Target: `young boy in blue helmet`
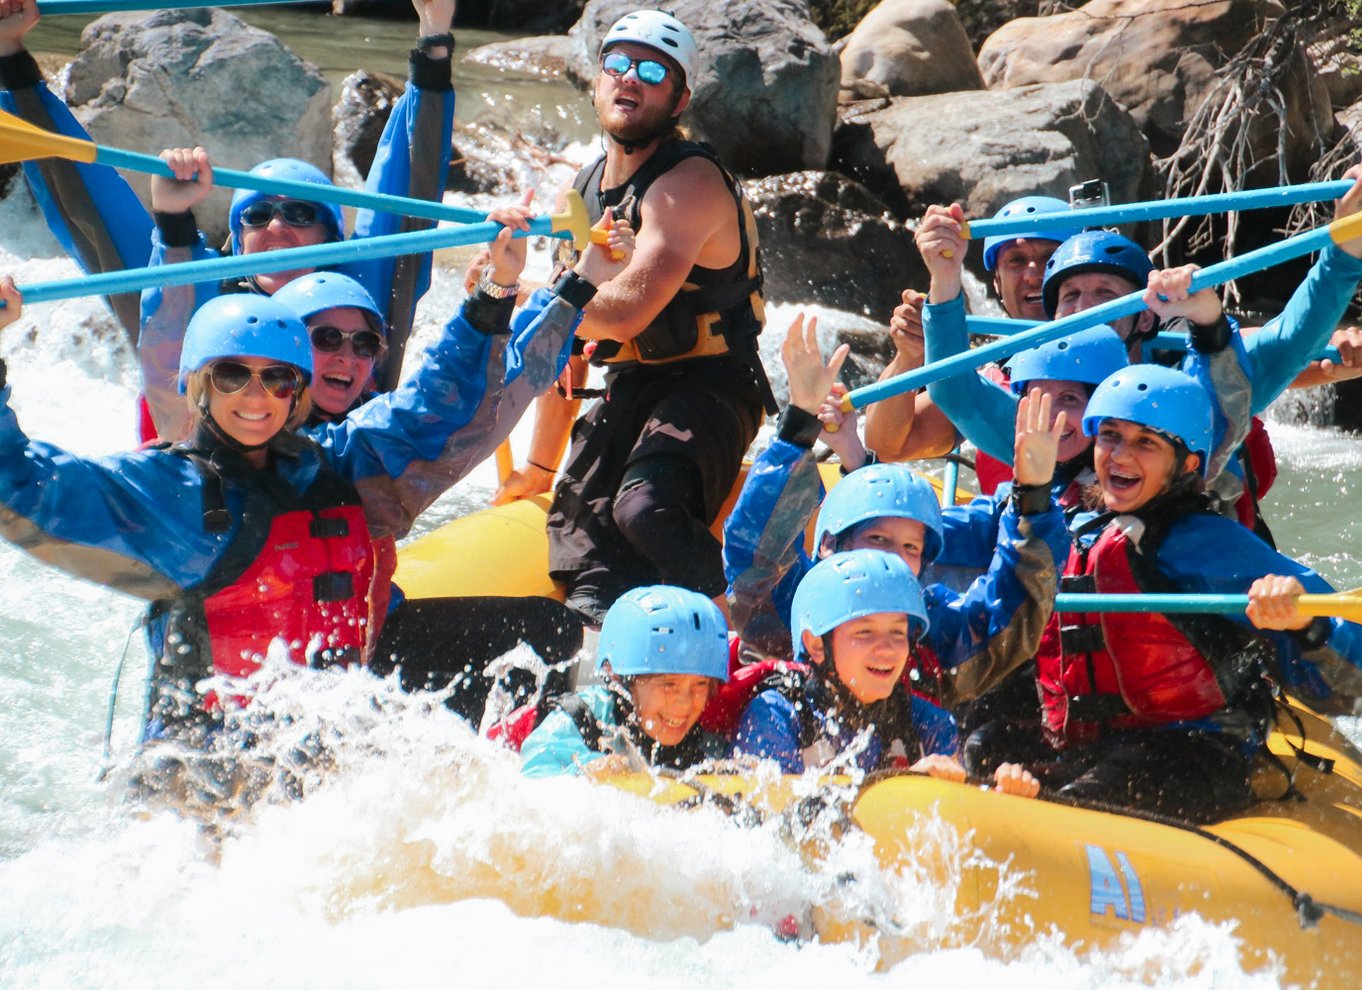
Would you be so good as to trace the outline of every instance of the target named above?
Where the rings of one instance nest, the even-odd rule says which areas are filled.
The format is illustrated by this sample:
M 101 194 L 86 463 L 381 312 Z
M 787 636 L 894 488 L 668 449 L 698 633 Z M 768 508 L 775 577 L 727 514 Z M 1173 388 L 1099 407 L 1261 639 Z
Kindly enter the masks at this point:
M 860 465 L 866 453 L 855 435 L 854 418 L 843 420 L 829 396 L 848 349 L 840 347 L 828 364 L 823 364 L 816 337 L 816 321 L 799 317 L 790 325 L 783 350 L 791 401 L 782 417 L 777 439 L 755 460 L 725 527 L 724 555 L 730 616 L 745 645 L 765 655 L 791 656 L 790 605 L 797 587 L 816 559 L 844 550 L 871 548 L 898 554 L 916 575 L 943 551 L 942 515 L 931 485 L 902 465 Z M 1051 426 L 1049 398 L 1038 395 L 1019 410 L 1018 455 L 1029 492 L 1006 507 L 990 567 L 963 594 L 934 583 L 923 592 L 930 626 L 912 667 L 920 688 L 950 706 L 977 695 L 1031 656 L 1049 611 L 1054 571 L 1068 549 L 1063 517 L 1049 495 L 1062 421 Z M 843 455 L 848 475 L 825 496 L 812 446 L 819 437 Z M 803 549 L 805 527 L 813 513 L 818 513 L 812 559 Z M 823 432 L 820 415 L 839 421 L 841 428 L 833 433 Z
M 901 461 L 944 456 L 959 444 L 960 437 L 954 425 L 923 390 L 874 403 L 865 412 L 865 442 L 883 461 Z M 1046 262 L 1060 243 L 1079 231 L 1078 226 L 1015 236 L 991 236 L 984 239 L 983 266 L 992 276 L 992 285 L 1003 312 L 1012 319 L 1042 320 L 1044 316 L 1041 289 Z M 889 327 L 896 354 L 879 378 L 883 380 L 921 367 L 924 354 L 922 307 L 926 297 L 920 292 L 904 291 L 902 304 L 893 312 Z M 1031 195 L 1007 203 L 995 214 L 997 219 L 1070 211 L 1069 203 L 1051 196 Z M 982 486 L 990 473 L 990 466 L 976 467 Z
M 1060 583 L 1063 591 L 1114 593 L 1249 593 L 1250 606 L 1245 617 L 1144 614 L 1055 613 L 1037 659 L 1037 684 L 1043 704 L 1043 737 L 1030 726 L 1000 723 L 975 734 L 965 751 L 971 771 L 985 773 L 1000 759 L 1019 760 L 1060 796 L 1111 803 L 1208 822 L 1243 808 L 1252 799 L 1248 769 L 1270 726 L 1273 684 L 1330 714 L 1351 713 L 1362 694 L 1362 627 L 1342 620 L 1304 616 L 1293 606 L 1296 594 L 1332 590 L 1316 573 L 1276 551 L 1236 522 L 1210 510 L 1204 492 L 1204 468 L 1214 441 L 1211 400 L 1202 385 L 1180 371 L 1140 364 L 1117 372 L 1098 387 L 1087 406 L 1083 430 L 1096 439 L 1094 464 L 1105 512 L 1080 529 Z
M 909 566 L 897 555 L 877 550 L 861 549 L 827 556 L 809 570 L 796 591 L 791 611 L 796 660 L 808 664 L 808 674 L 784 673 L 776 685 L 756 695 L 743 714 L 735 740 L 735 754 L 774 759 L 785 773 L 803 773 L 806 769 L 838 766 L 841 759 L 862 772 L 895 767 L 959 781 L 966 777 L 952 740 L 933 738 L 932 727 L 922 721 L 929 705 L 906 690 L 902 680 L 912 644 L 929 625 L 921 589 Z M 1018 767 L 1000 766 L 994 773 L 999 789 L 1031 796 L 1040 785 Z
M 603 620 L 598 646 L 597 669 L 607 682 L 554 700 L 545 719 L 531 732 L 522 745 L 523 772 L 531 777 L 584 772 L 594 775 L 639 769 L 639 758 L 649 766 L 682 769 L 727 756 L 728 742 L 699 728 L 699 718 L 714 689 L 728 679 L 728 634 L 722 614 L 713 601 L 688 589 L 658 585 L 629 590 L 614 603 Z

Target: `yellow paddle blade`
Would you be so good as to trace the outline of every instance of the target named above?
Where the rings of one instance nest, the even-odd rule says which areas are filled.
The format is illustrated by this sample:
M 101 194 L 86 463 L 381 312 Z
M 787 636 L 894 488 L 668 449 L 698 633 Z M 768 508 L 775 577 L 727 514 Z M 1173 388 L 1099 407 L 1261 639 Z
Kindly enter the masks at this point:
M 564 213 L 551 215 L 553 232 L 571 231 L 575 248 L 580 251 L 585 249 L 589 240 L 590 223 L 582 197 L 575 189 L 567 193 Z
M 1306 615 L 1339 617 L 1349 621 L 1362 623 L 1362 587 L 1350 590 L 1328 594 L 1301 594 L 1296 601 L 1297 609 Z
M 92 142 L 59 135 L 39 128 L 7 112 L 0 111 L 0 163 L 18 163 L 36 159 L 56 157 L 92 164 L 96 159 L 99 149 Z

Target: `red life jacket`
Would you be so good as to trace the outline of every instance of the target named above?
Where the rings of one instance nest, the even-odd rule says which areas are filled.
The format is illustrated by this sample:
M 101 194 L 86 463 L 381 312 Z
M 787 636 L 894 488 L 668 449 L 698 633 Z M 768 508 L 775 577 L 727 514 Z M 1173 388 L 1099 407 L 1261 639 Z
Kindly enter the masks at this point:
M 1177 721 L 1202 718 L 1228 705 L 1212 664 L 1164 614 L 1054 614 L 1048 624 L 1037 655 L 1037 671 L 1045 727 L 1053 742 L 1083 743 L 1095 740 L 1105 728 L 1150 727 Z M 1082 590 L 1103 593 L 1136 593 L 1144 591 L 1131 565 L 1132 544 L 1120 527 L 1110 523 L 1089 551 L 1072 548 L 1064 573 L 1067 578 L 1085 574 L 1089 578 Z M 1069 579 L 1060 584 L 1070 591 L 1079 583 Z
M 153 604 L 152 619 L 161 624 L 161 646 L 157 664 L 157 716 L 175 720 L 200 704 L 193 685 L 211 673 L 242 677 L 256 671 L 274 641 L 285 643 L 294 662 L 319 667 L 365 662 L 378 634 L 370 611 L 375 602 L 375 585 L 390 583 L 391 571 L 370 536 L 358 493 L 347 481 L 323 466 L 305 492 L 297 492 L 272 474 L 219 475 L 219 467 L 196 450 L 170 449 L 194 461 L 204 476 L 205 526 L 226 530 L 224 486 L 234 482 L 244 493 L 239 529 L 200 586 L 178 598 Z M 203 696 L 203 707 L 214 707 L 216 697 Z

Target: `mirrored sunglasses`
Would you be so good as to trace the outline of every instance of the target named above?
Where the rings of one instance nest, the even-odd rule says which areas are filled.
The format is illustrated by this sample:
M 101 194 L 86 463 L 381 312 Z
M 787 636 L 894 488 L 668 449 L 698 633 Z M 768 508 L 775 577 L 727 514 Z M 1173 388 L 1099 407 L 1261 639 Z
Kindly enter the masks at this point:
M 601 63 L 603 71 L 612 76 L 621 77 L 627 74 L 631 68 L 635 69 L 637 78 L 648 85 L 658 85 L 666 78 L 669 70 L 665 64 L 651 59 L 635 59 L 622 52 L 612 51 L 604 56 Z
M 215 390 L 221 394 L 228 395 L 237 393 L 248 387 L 252 378 L 258 378 L 263 389 L 274 398 L 289 398 L 296 394 L 302 386 L 302 377 L 298 370 L 290 365 L 270 365 L 256 371 L 238 361 L 222 360 L 212 364 L 209 371 L 210 382 Z
M 263 227 L 268 225 L 276 215 L 280 216 L 287 225 L 297 227 L 311 226 L 319 222 L 319 209 L 314 203 L 296 200 L 258 200 L 245 208 L 240 215 L 242 225 L 248 227 Z
M 385 342 L 382 336 L 373 330 L 365 329 L 346 331 L 335 327 L 323 325 L 310 328 L 309 333 L 312 344 L 316 350 L 327 353 L 338 352 L 348 340 L 356 357 L 364 359 L 374 359 L 384 348 Z

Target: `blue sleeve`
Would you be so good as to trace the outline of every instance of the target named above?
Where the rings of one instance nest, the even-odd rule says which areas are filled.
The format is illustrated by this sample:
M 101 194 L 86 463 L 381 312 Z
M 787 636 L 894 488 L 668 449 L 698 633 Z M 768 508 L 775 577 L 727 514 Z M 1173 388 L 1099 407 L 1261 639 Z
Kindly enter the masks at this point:
M 966 372 L 928 385 L 928 395 L 962 435 L 980 450 L 1010 466 L 1014 455 L 1014 436 L 1017 400 L 1011 392 L 975 372 Z M 963 293 L 951 302 L 924 305 L 922 313 L 926 348 L 924 361 L 929 364 L 968 350 L 969 344 Z
M 147 600 L 165 597 L 200 584 L 239 527 L 242 507 L 239 496 L 229 489 L 227 505 L 234 521 L 231 533 L 207 534 L 203 528 L 202 481 L 193 462 L 161 451 L 134 452 L 96 460 L 80 458 L 54 446 L 32 441 L 23 433 L 10 406 L 10 388 L 0 389 L 0 535 L 50 565 L 97 583 Z
M 811 565 L 803 546 L 806 527 L 823 497 L 822 483 L 812 451 L 778 438 L 755 459 L 724 528 L 723 557 L 731 622 L 743 641 L 772 655 L 787 656 L 791 653 L 789 619 L 794 590 Z
M 1314 357 L 1327 343 L 1341 320 L 1362 275 L 1362 262 L 1332 244 L 1325 248 L 1305 279 L 1292 295 L 1282 314 L 1246 339 L 1252 382 L 1252 410 L 1254 414 L 1262 413 L 1311 362 Z
M 978 696 L 996 685 L 1035 653 L 1051 614 L 1060 570 L 1067 559 L 1070 539 L 1062 513 L 1052 500 L 1048 511 L 1021 516 L 1011 503 L 1002 516 L 1002 524 L 988 570 L 961 595 L 937 583 L 925 589 L 929 621 L 927 641 L 947 675 L 943 684 L 944 701 L 949 707 Z
M 1177 522 L 1159 550 L 1159 568 L 1183 590 L 1192 593 L 1245 594 L 1254 580 L 1270 574 L 1295 576 L 1308 593 L 1332 593 L 1333 587 L 1310 568 L 1278 552 L 1235 521 L 1216 515 L 1195 515 Z M 1321 648 L 1305 653 L 1295 635 L 1258 630 L 1276 646 L 1278 671 L 1288 690 L 1299 692 L 1305 700 L 1330 714 L 1351 714 L 1362 697 L 1362 625 L 1332 617 L 1328 640 Z M 1238 613 L 1226 617 L 1252 629 L 1246 615 Z
M 912 718 L 925 755 L 937 754 L 955 757 L 960 753 L 958 726 L 954 717 L 950 712 L 926 699 L 912 694 L 911 701 Z
M 943 506 L 942 511 L 943 538 L 941 551 L 930 567 L 971 568 L 981 573 L 988 568 L 998 541 L 1003 512 L 1007 504 L 1006 499 L 998 495 L 988 496 L 975 496 L 965 505 Z
M 335 469 L 359 488 L 373 535 L 404 535 L 418 514 L 495 450 L 536 396 L 548 388 L 566 362 L 580 313 L 558 297 L 546 293 L 510 334 L 471 324 L 468 304 L 449 322 L 439 340 L 420 356 L 417 369 L 396 391 L 375 396 L 340 422 L 318 426 L 311 431 Z
M 416 52 L 412 59 L 408 86 L 390 114 L 366 180 L 366 191 L 439 201 L 447 184 L 455 102 L 455 94 L 449 84 L 448 60 L 435 60 Z M 426 253 L 416 258 L 382 258 L 341 266 L 337 269 L 360 280 L 384 309 L 388 322 L 410 327 L 416 303 L 429 288 L 432 254 Z M 353 236 L 360 239 L 433 226 L 431 222 L 380 211 L 361 210 L 356 213 Z
M 761 693 L 749 704 L 742 717 L 735 737 L 734 756 L 749 755 L 776 761 L 784 774 L 799 774 L 805 770 L 799 746 L 798 716 L 792 703 L 778 691 L 770 690 Z
M 545 717 L 544 721 L 531 732 L 522 745 L 521 754 L 523 759 L 522 772 L 526 777 L 535 778 L 579 773 L 582 765 L 606 754 L 588 749 L 572 719 L 561 710 L 553 710 Z

